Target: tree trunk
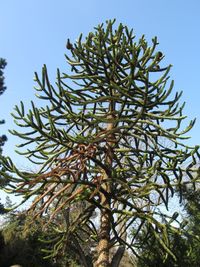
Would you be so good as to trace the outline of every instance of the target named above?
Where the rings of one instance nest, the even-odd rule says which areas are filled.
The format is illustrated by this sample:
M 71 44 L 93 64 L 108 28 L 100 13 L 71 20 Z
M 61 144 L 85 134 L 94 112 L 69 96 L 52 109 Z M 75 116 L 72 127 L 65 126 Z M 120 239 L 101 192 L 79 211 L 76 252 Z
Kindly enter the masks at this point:
M 100 193 L 100 198 L 102 207 L 100 217 L 99 244 L 98 242 L 97 251 L 97 260 L 95 264 L 95 267 L 109 267 L 110 265 L 110 239 L 111 221 L 110 204 L 110 200 L 109 200 L 107 195 Z M 108 135 L 106 144 L 107 150 L 105 158 L 105 163 L 109 170 L 110 172 L 112 168 L 113 155 L 113 151 L 112 149 L 115 144 L 115 138 L 112 133 L 111 135 Z M 110 184 L 108 181 L 109 175 L 104 171 L 106 170 L 102 170 L 102 188 L 106 191 L 104 192 L 110 193 Z M 112 130 L 114 126 L 114 124 L 115 123 L 111 122 L 106 126 L 106 131 Z M 111 113 L 114 109 L 114 107 L 113 103 L 110 103 L 110 109 Z M 112 115 L 108 115 L 107 117 L 108 119 L 112 119 L 114 121 L 114 117 Z
M 108 267 L 110 266 L 109 259 L 109 254 L 110 247 L 109 249 L 110 235 L 110 215 L 108 210 L 105 209 L 101 211 L 100 229 L 99 236 L 99 243 L 97 249 L 97 260 L 95 266 L 96 267 Z

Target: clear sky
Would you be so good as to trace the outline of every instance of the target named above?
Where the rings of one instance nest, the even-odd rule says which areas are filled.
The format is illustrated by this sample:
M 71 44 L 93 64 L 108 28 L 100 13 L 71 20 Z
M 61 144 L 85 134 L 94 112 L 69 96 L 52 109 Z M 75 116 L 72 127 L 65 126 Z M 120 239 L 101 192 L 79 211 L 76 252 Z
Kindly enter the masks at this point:
M 8 135 L 8 141 L 4 148 L 4 154 L 14 157 L 15 144 L 19 143 L 18 139 L 8 134 L 7 129 L 14 128 L 13 120 L 10 114 L 14 106 L 21 100 L 28 104 L 34 97 L 34 85 L 33 76 L 35 70 L 40 74 L 43 63 L 47 64 L 52 82 L 55 80 L 56 70 L 58 66 L 63 71 L 67 70 L 64 55 L 67 38 L 74 42 L 80 33 L 86 34 L 91 31 L 100 23 L 104 22 L 108 19 L 116 18 L 118 23 L 123 23 L 134 29 L 135 33 L 138 39 L 143 33 L 150 42 L 152 37 L 157 36 L 160 44 L 159 48 L 165 55 L 165 60 L 167 64 L 173 64 L 173 68 L 171 72 L 171 76 L 175 81 L 175 85 L 174 90 L 184 90 L 182 101 L 186 101 L 185 113 L 191 119 L 197 116 L 197 121 L 195 126 L 191 133 L 192 138 L 189 144 L 200 144 L 199 134 L 200 130 L 200 40 L 200 0 L 194 0 L 189 1 L 177 0 L 83 0 L 69 1 L 65 0 L 0 0 L 0 35 L 1 39 L 0 44 L 0 56 L 6 59 L 8 63 L 5 73 L 5 79 L 7 90 L 0 98 L 0 118 L 6 120 L 6 124 L 0 128 L 1 133 Z M 23 159 L 16 158 L 16 160 L 22 164 Z

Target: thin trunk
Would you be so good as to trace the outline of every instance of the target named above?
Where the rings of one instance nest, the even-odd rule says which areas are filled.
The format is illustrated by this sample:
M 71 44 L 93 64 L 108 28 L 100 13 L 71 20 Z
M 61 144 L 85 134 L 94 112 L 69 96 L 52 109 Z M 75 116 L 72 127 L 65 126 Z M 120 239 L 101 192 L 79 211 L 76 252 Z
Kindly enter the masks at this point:
M 110 208 L 110 201 L 106 195 L 102 193 L 100 193 L 101 204 L 103 207 L 101 211 L 100 218 L 100 222 L 99 241 L 97 249 L 97 260 L 95 264 L 95 267 L 109 267 L 110 265 L 110 238 L 111 222 L 110 215 L 111 217 Z M 105 163 L 111 171 L 112 167 L 113 156 L 112 147 L 115 145 L 113 133 L 107 137 L 108 139 L 107 144 L 106 142 L 107 152 L 105 158 Z M 110 183 L 107 182 L 108 176 L 108 174 L 104 171 L 103 170 L 102 182 L 102 186 L 105 191 L 109 193 L 110 191 Z M 106 130 L 108 131 L 113 129 L 114 125 L 114 121 L 110 123 L 108 123 Z M 113 106 L 114 106 L 112 102 L 110 105 L 110 109 L 111 113 L 114 109 Z M 107 118 L 111 119 L 112 118 L 114 120 L 113 116 L 108 114 Z
M 124 255 L 126 247 L 125 244 L 121 244 L 118 248 L 113 257 L 111 263 L 111 267 L 119 267 L 121 261 Z M 125 243 L 127 238 L 126 224 L 126 220 L 124 217 L 124 221 L 120 222 L 118 228 L 118 233 L 121 238 Z M 118 208 L 118 207 L 119 206 L 115 207 Z
M 97 249 L 97 260 L 95 266 L 96 267 L 108 267 L 110 266 L 109 259 L 109 254 L 110 247 L 109 249 L 110 237 L 110 215 L 108 211 L 109 210 L 103 209 L 101 212 L 100 230 L 99 235 L 99 243 Z M 108 202 L 107 204 L 104 205 L 108 207 L 109 206 Z
M 113 257 L 111 263 L 111 267 L 119 267 L 121 261 L 125 251 L 125 245 L 124 247 L 123 245 L 119 247 Z
M 108 267 L 110 266 L 109 261 L 109 257 L 110 245 L 109 247 L 110 239 L 110 227 L 111 223 L 110 218 L 110 201 L 107 196 L 104 195 L 106 194 L 100 193 L 101 204 L 103 208 L 101 209 L 100 214 L 100 222 L 99 241 L 97 251 L 98 256 L 97 261 L 95 267 Z M 104 172 L 102 181 L 102 185 L 103 189 L 107 192 L 110 192 L 110 185 L 106 180 L 108 179 L 108 175 Z M 107 161 L 108 163 L 108 159 L 106 159 Z

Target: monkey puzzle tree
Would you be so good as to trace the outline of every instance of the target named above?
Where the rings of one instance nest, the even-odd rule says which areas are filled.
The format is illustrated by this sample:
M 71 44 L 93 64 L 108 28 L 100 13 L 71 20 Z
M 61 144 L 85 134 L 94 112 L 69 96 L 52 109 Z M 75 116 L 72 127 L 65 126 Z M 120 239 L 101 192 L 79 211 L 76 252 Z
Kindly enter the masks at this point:
M 114 21 L 107 21 L 106 26 L 100 25 L 83 40 L 81 35 L 75 44 L 67 43 L 67 48 L 70 52 L 71 56 L 66 55 L 67 62 L 71 67 L 72 72 L 68 74 L 57 71 L 57 80 L 55 85 L 50 84 L 46 66 L 43 67 L 41 78 L 35 73 L 37 97 L 48 102 L 38 109 L 32 101 L 32 107 L 26 115 L 23 103 L 15 108 L 14 116 L 16 123 L 23 130 L 20 132 L 13 129 L 12 133 L 24 140 L 19 148 L 27 147 L 27 150 L 18 152 L 40 167 L 36 173 L 20 170 L 16 167 L 10 158 L 2 159 L 4 167 L 2 174 L 10 178 L 12 185 L 11 191 L 22 195 L 25 201 L 34 196 L 35 200 L 29 210 L 35 211 L 35 216 L 50 213 L 50 222 L 62 211 L 67 211 L 66 216 L 65 242 L 69 241 L 71 234 L 75 236 L 77 242 L 81 240 L 80 230 L 95 241 L 97 256 L 93 260 L 94 266 L 118 266 L 126 246 L 135 253 L 134 241 L 142 228 L 148 226 L 157 238 L 160 245 L 166 252 L 171 254 L 167 232 L 169 227 L 174 231 L 179 231 L 170 224 L 166 225 L 161 222 L 159 208 L 163 205 L 168 208 L 169 199 L 177 188 L 181 191 L 182 184 L 198 182 L 199 177 L 195 165 L 199 156 L 197 147 L 193 148 L 187 146 L 183 141 L 188 138 L 185 134 L 192 128 L 195 121 L 191 121 L 188 127 L 182 128 L 182 121 L 187 117 L 182 114 L 184 105 L 178 105 L 182 93 L 176 93 L 172 98 L 173 81 L 169 82 L 169 73 L 171 66 L 165 67 L 161 65 L 163 54 L 156 50 L 158 43 L 156 38 L 152 39 L 152 43 L 150 47 L 144 37 L 136 41 L 132 30 L 121 24 L 117 29 L 113 29 Z M 71 224 L 70 214 L 72 214 L 75 205 L 80 202 L 84 204 L 82 210 Z M 116 247 L 116 252 L 111 260 L 110 252 L 112 247 Z M 93 213 L 97 211 L 97 219 L 92 219 Z M 88 266 L 82 254 L 83 265 Z

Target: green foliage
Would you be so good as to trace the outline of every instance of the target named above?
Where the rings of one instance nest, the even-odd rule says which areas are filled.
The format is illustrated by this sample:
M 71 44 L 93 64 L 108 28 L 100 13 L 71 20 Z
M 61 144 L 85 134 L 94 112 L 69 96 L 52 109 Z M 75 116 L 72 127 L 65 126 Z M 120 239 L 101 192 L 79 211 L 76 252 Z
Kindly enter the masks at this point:
M 4 93 L 3 92 L 7 89 L 6 88 L 4 84 L 4 75 L 3 71 L 7 63 L 6 62 L 4 59 L 0 58 L 0 95 Z M 8 138 L 4 135 L 1 135 L 0 138 L 0 155 L 2 152 L 2 147 L 6 141 L 7 139 Z M 6 213 L 5 212 L 5 210 L 3 204 L 0 203 L 0 214 Z M 2 179 L 1 177 L 0 182 L 0 188 L 6 184 L 5 179 Z M 0 125 L 4 123 L 6 122 L 4 120 L 0 120 Z M 1 164 L 0 166 L 1 168 Z
M 6 223 L 2 226 L 1 233 L 1 239 L 2 241 L 0 249 L 0 266 L 7 267 L 17 263 L 23 266 L 32 267 L 37 267 L 48 266 L 52 267 L 57 265 L 55 265 L 48 260 L 44 260 L 43 257 L 44 256 L 41 251 L 42 246 L 38 239 L 40 235 L 48 236 L 48 233 L 43 232 L 41 228 L 41 220 L 38 219 L 30 223 L 30 217 L 27 217 L 24 212 L 17 212 L 10 214 L 9 218 Z
M 81 263 L 85 263 L 82 265 L 88 267 L 92 266 L 92 253 L 91 249 L 95 246 L 95 242 L 87 231 L 87 226 L 79 227 L 79 218 L 83 211 L 84 203 L 79 203 L 68 209 L 64 210 L 59 214 L 44 228 L 46 233 L 49 235 L 40 236 L 40 241 L 44 244 L 42 250 L 46 259 L 50 259 L 53 258 L 55 263 L 59 266 L 66 266 L 67 263 L 70 266 L 74 264 L 82 266 Z M 45 216 L 45 220 L 49 221 L 49 216 Z
M 3 92 L 7 89 L 6 88 L 4 84 L 4 80 L 3 71 L 7 63 L 6 62 L 4 59 L 0 58 L 0 95 L 4 93 Z M 5 135 L 2 135 L 0 138 L 0 154 L 2 151 L 2 147 L 7 139 Z M 0 124 L 3 124 L 4 122 L 4 120 L 2 120 L 1 119 Z
M 8 213 L 5 223 L 2 225 L 0 235 L 0 266 L 6 266 L 16 263 L 23 265 L 21 266 L 34 267 L 50 266 L 59 267 L 77 267 L 82 266 L 80 263 L 80 259 L 77 255 L 81 252 L 77 249 L 81 247 L 87 256 L 88 247 L 86 246 L 87 242 L 80 244 L 75 240 L 76 236 L 67 236 L 65 226 L 65 216 L 60 214 L 48 227 L 41 227 L 47 219 L 47 216 L 33 220 L 33 214 L 29 215 L 25 210 L 21 212 L 17 211 Z M 82 238 L 86 238 L 86 234 L 82 231 Z M 91 241 L 89 245 L 93 245 Z M 75 211 L 72 215 L 75 216 Z M 88 267 L 90 266 L 88 262 Z
M 155 238 L 152 232 L 147 229 L 142 234 L 141 232 L 141 238 L 140 240 L 140 236 L 138 241 L 139 247 L 139 256 L 137 264 L 138 267 L 152 267 L 156 266 L 161 267 L 168 267 L 172 266 L 176 267 L 183 266 L 191 266 L 190 263 L 190 259 L 188 259 L 188 250 L 187 252 L 188 247 L 186 238 L 180 233 L 181 232 L 177 233 L 168 232 L 168 234 L 170 241 L 170 250 L 173 251 L 174 256 L 175 254 L 176 259 L 169 255 L 166 257 L 159 243 Z M 142 235 L 146 235 L 146 242 L 142 242 L 143 237 Z
M 154 237 L 165 252 L 173 255 L 170 249 L 170 241 L 168 235 L 169 228 L 173 230 L 170 224 L 166 226 L 160 219 L 163 215 L 158 208 L 163 204 L 167 210 L 169 201 L 177 188 L 182 196 L 182 186 L 186 183 L 194 184 L 199 181 L 198 169 L 196 165 L 199 156 L 198 147 L 193 148 L 186 145 L 185 140 L 189 138 L 187 134 L 194 125 L 192 120 L 184 130 L 182 122 L 187 118 L 183 114 L 184 104 L 180 104 L 181 93 L 173 93 L 174 82 L 169 80 L 169 73 L 171 66 L 163 66 L 162 61 L 164 55 L 157 50 L 158 43 L 157 38 L 153 38 L 150 46 L 143 35 L 137 42 L 132 30 L 121 24 L 114 30 L 114 21 L 108 21 L 105 26 L 101 24 L 84 39 L 81 34 L 76 43 L 72 45 L 68 39 L 67 48 L 71 55 L 66 55 L 66 59 L 72 70 L 71 74 L 63 73 L 58 69 L 56 83 L 51 85 L 46 66 L 43 67 L 41 77 L 35 72 L 37 97 L 45 102 L 40 109 L 32 102 L 32 107 L 26 114 L 23 102 L 15 108 L 13 116 L 17 125 L 21 127 L 21 131 L 14 130 L 10 131 L 22 140 L 18 153 L 26 157 L 40 169 L 35 173 L 20 170 L 9 158 L 2 158 L 2 163 L 7 172 L 1 171 L 2 175 L 7 175 L 12 183 L 10 191 L 23 196 L 25 201 L 34 196 L 35 200 L 30 209 L 36 211 L 36 215 L 44 215 L 50 213 L 49 223 L 62 211 L 67 209 L 71 211 L 76 203 L 83 201 L 87 203 L 83 210 L 75 220 L 66 227 L 68 236 L 76 235 L 77 240 L 81 240 L 81 236 L 77 234 L 77 226 L 80 231 L 84 231 L 98 243 L 100 239 L 98 224 L 93 224 L 92 215 L 97 211 L 109 213 L 109 238 L 110 247 L 120 244 L 129 248 L 135 253 L 134 243 L 138 235 L 147 224 Z M 124 233 L 130 233 L 134 228 L 134 234 L 130 240 Z
M 6 88 L 4 84 L 4 80 L 3 71 L 6 65 L 6 63 L 5 59 L 0 58 L 0 95 L 4 93 L 3 92 L 7 89 Z M 0 154 L 2 151 L 2 147 L 7 139 L 5 135 L 2 135 L 0 138 Z M 1 119 L 0 124 L 4 123 L 4 120 L 2 120 Z
M 195 267 L 198 267 L 200 260 L 200 237 L 199 239 L 200 233 L 200 191 L 199 187 L 198 190 L 194 191 L 195 190 L 191 187 L 185 187 L 184 192 L 184 208 L 187 213 L 186 217 L 183 223 L 186 222 L 186 235 L 185 233 L 187 240 L 186 242 L 187 246 L 187 250 L 186 254 L 188 259 L 189 259 L 191 265 Z
M 138 267 L 150 267 L 152 266 L 169 267 L 173 266 L 178 267 L 184 267 L 191 266 L 198 267 L 200 260 L 200 238 L 199 240 L 200 232 L 200 193 L 199 188 L 196 192 L 190 187 L 184 187 L 183 192 L 184 208 L 183 219 L 181 225 L 182 230 L 176 233 L 169 233 L 170 239 L 171 249 L 176 257 L 176 262 L 171 256 L 167 257 L 163 262 L 163 257 L 161 249 L 158 242 L 153 237 L 147 230 L 146 233 L 142 233 L 147 235 L 147 231 L 149 236 L 146 243 L 140 243 L 140 258 L 138 261 Z

